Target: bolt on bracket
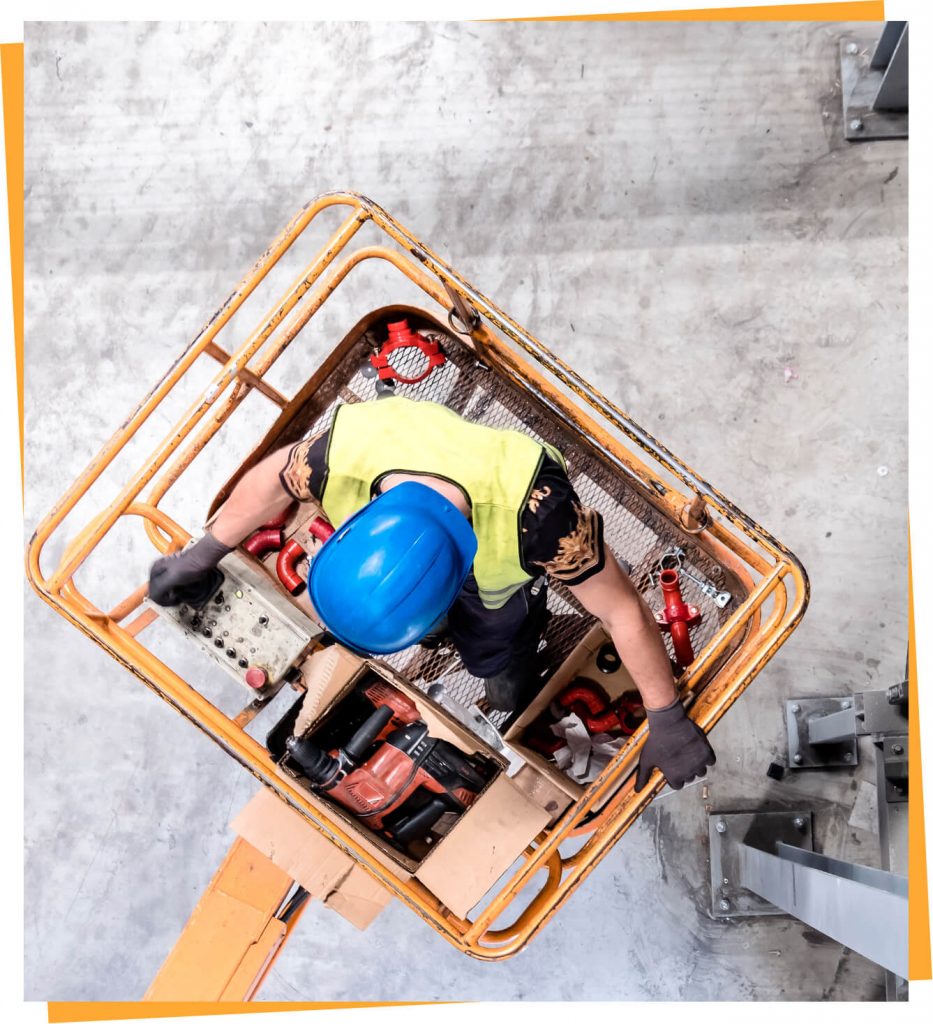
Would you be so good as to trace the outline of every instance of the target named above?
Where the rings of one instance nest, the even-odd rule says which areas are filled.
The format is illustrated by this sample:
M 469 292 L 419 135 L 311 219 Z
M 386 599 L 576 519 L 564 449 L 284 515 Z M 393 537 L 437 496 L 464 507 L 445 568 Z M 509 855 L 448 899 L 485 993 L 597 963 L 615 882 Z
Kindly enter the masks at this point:
M 858 726 L 853 697 L 793 698 L 784 703 L 788 745 L 788 766 L 793 769 L 808 768 L 852 767 L 858 765 Z
M 742 885 L 741 849 L 746 843 L 769 850 L 781 842 L 812 851 L 812 815 L 808 809 L 776 812 L 729 813 L 711 813 L 709 819 L 711 885 L 711 913 L 714 918 L 722 920 L 727 918 L 785 914 L 782 910 Z

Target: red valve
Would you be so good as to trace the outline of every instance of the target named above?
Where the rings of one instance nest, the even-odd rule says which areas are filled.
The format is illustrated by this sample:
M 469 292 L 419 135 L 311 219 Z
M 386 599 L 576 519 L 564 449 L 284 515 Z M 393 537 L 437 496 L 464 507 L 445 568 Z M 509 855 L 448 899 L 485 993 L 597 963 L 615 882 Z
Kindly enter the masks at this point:
M 685 603 L 680 590 L 679 573 L 673 569 L 665 569 L 660 573 L 659 580 L 665 603 L 665 608 L 655 614 L 656 619 L 662 632 L 670 632 L 677 662 L 684 669 L 694 661 L 694 654 L 689 634 L 689 627 L 698 624 L 702 618 L 700 610 L 695 606 Z
M 410 330 L 407 320 L 387 324 L 388 330 L 387 342 L 383 343 L 378 352 L 370 357 L 371 364 L 378 372 L 379 380 L 395 380 L 404 384 L 418 383 L 429 375 L 435 367 L 442 365 L 447 361 L 437 342 Z M 403 377 L 389 363 L 388 356 L 397 349 L 417 347 L 427 359 L 427 366 L 420 375 L 413 377 Z
M 284 543 L 284 535 L 281 528 L 265 528 L 256 532 L 242 542 L 242 548 L 255 557 L 260 558 L 272 551 L 277 551 L 281 549 Z
M 297 596 L 303 592 L 306 585 L 304 580 L 296 569 L 296 563 L 302 558 L 306 556 L 306 552 L 296 540 L 290 539 L 279 553 L 276 564 L 276 569 L 278 577 L 290 594 Z

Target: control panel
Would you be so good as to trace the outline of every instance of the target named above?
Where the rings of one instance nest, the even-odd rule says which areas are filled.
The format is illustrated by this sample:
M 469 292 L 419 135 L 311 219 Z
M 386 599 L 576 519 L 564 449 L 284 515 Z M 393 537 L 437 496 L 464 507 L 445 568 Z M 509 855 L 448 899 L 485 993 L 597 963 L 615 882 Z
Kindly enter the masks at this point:
M 163 607 L 146 602 L 162 619 L 178 628 L 230 674 L 253 691 L 275 686 L 322 632 L 316 622 L 293 605 L 273 581 L 237 550 L 224 557 L 219 566 L 223 576 L 222 582 L 205 604 L 197 608 L 184 604 L 172 607 Z

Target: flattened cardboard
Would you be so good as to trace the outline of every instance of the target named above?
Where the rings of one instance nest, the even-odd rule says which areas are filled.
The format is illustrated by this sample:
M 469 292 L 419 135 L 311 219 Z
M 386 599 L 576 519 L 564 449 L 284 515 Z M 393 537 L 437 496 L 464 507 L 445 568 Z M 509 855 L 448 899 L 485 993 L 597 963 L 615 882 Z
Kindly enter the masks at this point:
M 303 735 L 306 729 L 344 688 L 362 669 L 361 660 L 340 647 L 335 645 L 315 652 L 303 662 L 300 669 L 303 680 L 307 688 L 295 727 L 296 735 Z
M 549 820 L 552 824 L 573 801 L 572 797 L 553 782 L 549 776 L 540 771 L 533 765 L 526 763 L 512 778 L 513 783 L 535 803 L 549 814 Z
M 521 740 L 525 730 L 549 705 L 559 692 L 578 676 L 585 676 L 599 683 L 613 699 L 628 691 L 637 691 L 637 687 L 623 664 L 613 673 L 603 674 L 595 666 L 595 658 L 598 651 L 609 638 L 603 627 L 599 623 L 589 631 L 527 708 L 513 723 L 504 736 L 505 742 L 528 762 L 529 766 L 545 776 L 557 787 L 575 802 L 584 794 L 585 787 L 577 783 L 557 767 L 555 763 L 536 751 L 524 745 Z
M 325 906 L 339 914 L 359 929 L 365 929 L 391 900 L 392 894 L 350 857 L 337 848 L 267 789 L 263 788 L 239 813 L 231 825 L 236 832 L 308 891 L 312 898 L 321 898 Z
M 549 821 L 549 813 L 535 804 L 506 776 L 501 773 L 423 862 L 415 875 L 452 911 L 462 918 L 482 898 Z
M 324 905 L 333 910 L 361 930 L 365 930 L 392 899 L 392 894 L 383 886 L 375 880 L 358 864 L 354 864 L 350 871 L 334 891 L 327 895 L 324 900 Z
M 315 898 L 322 898 L 334 890 L 355 865 L 353 859 L 335 846 L 264 786 L 238 814 L 231 823 L 233 830 L 288 874 Z

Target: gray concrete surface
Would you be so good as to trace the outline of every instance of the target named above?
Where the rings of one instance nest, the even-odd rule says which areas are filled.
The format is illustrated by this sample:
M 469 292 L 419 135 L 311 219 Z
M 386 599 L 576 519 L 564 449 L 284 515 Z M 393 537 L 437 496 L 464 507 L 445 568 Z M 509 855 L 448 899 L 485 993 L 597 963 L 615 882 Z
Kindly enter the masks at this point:
M 877 836 L 847 824 L 865 769 L 768 781 L 764 769 L 785 750 L 780 705 L 786 695 L 882 688 L 901 678 L 906 648 L 906 142 L 847 145 L 840 136 L 836 42 L 846 27 L 834 24 L 502 25 L 27 24 L 26 34 L 26 522 L 30 531 L 287 220 L 313 194 L 348 187 L 372 196 L 789 546 L 810 570 L 814 599 L 800 630 L 713 734 L 719 755 L 704 802 L 699 786 L 657 801 L 522 957 L 488 967 L 457 954 L 398 904 L 362 934 L 322 907 L 312 906 L 261 993 L 268 999 L 878 999 L 881 970 L 787 917 L 720 924 L 709 917 L 705 802 L 718 810 L 805 804 L 816 811 L 817 845 L 829 853 L 876 864 Z M 257 785 L 239 767 L 28 591 L 26 607 L 26 999 L 136 999 L 144 992 L 230 843 L 229 820 Z M 363 278 L 317 320 L 301 354 L 305 376 L 341 330 L 394 291 Z M 152 552 L 140 530 L 122 533 L 109 550 L 110 565 L 144 567 Z M 99 567 L 79 577 L 89 595 L 121 591 Z M 243 454 L 234 451 L 200 471 L 214 488 Z M 192 525 L 203 510 L 197 493 L 168 507 Z M 245 446 L 261 422 L 251 411 L 242 422 Z M 128 462 L 102 481 L 111 494 Z

